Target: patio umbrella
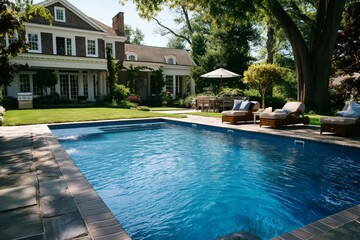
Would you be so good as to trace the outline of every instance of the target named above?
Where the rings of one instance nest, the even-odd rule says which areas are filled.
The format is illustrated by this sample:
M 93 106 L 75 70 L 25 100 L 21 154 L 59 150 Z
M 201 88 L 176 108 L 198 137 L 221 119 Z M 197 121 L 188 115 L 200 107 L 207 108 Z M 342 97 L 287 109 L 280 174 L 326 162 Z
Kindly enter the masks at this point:
M 230 78 L 237 77 L 241 76 L 237 74 L 225 69 L 221 68 L 220 68 L 210 72 L 202 75 L 199 77 L 210 78 L 220 78 L 220 92 L 222 89 L 222 78 Z

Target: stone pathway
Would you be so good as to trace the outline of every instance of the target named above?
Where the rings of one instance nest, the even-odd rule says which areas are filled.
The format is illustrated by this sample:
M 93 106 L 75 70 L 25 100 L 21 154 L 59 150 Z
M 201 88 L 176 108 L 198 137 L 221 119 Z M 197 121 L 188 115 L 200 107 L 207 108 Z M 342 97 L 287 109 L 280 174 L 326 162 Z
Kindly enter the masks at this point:
M 33 126 L 11 127 L 0 127 L 0 239 L 75 239 L 79 240 L 96 239 L 131 239 L 124 230 L 107 207 L 79 171 L 53 136 L 46 125 L 35 125 Z
M 101 199 L 80 172 L 53 135 L 46 125 L 30 125 L 32 126 L 9 127 L 0 127 L 0 239 L 75 239 L 79 240 L 96 239 L 118 239 L 125 240 L 130 238 Z M 307 226 L 276 238 L 280 240 L 301 239 L 329 240 L 336 239 L 360 239 L 360 204 L 348 211 L 344 211 L 342 215 L 323 222 L 317 223 L 313 226 Z M 251 123 L 235 125 L 223 124 L 219 118 L 202 117 L 189 115 L 188 118 L 174 120 L 197 124 L 201 124 L 261 133 L 295 137 L 301 139 L 314 140 L 360 148 L 360 137 L 342 138 L 330 134 L 320 135 L 318 127 L 304 126 L 290 127 L 276 130 L 265 127 L 261 128 L 256 124 Z M 318 233 L 313 235 L 310 230 Z M 326 226 L 321 229 L 320 224 Z

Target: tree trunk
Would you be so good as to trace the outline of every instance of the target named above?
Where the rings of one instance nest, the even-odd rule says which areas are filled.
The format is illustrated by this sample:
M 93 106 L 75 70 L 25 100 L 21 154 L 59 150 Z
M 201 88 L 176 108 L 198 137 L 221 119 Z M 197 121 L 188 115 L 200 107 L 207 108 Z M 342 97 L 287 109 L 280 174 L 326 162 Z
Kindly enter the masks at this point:
M 274 55 L 275 37 L 275 31 L 273 27 L 269 24 L 267 24 L 267 39 L 266 43 L 267 55 L 267 63 L 272 64 L 274 63 Z
M 328 111 L 329 102 L 328 95 L 328 91 L 331 61 L 331 56 L 333 51 L 342 14 L 346 0 L 319 0 L 317 8 L 316 18 L 310 26 L 312 33 L 310 46 L 307 45 L 297 26 L 291 18 L 282 7 L 277 0 L 268 0 L 270 9 L 276 18 L 286 34 L 292 46 L 296 66 L 298 93 L 298 100 L 304 102 L 307 110 L 314 110 L 318 112 L 324 112 Z

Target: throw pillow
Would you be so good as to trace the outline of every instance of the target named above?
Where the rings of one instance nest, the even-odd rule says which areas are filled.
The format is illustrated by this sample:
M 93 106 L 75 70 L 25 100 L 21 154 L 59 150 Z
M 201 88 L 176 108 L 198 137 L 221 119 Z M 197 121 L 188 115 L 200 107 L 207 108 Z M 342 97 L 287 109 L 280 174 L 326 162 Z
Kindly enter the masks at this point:
M 232 110 L 239 110 L 240 107 L 242 102 L 244 101 L 242 100 L 234 100 L 234 104 Z
M 255 103 L 251 102 L 250 101 L 250 105 L 248 109 L 249 110 L 253 110 L 253 109 L 255 105 Z
M 350 101 L 349 104 L 348 109 L 345 111 L 344 112 L 343 116 L 345 117 L 356 118 L 360 118 L 360 104 L 358 104 L 352 101 Z
M 248 110 L 251 102 L 247 101 L 243 101 L 245 102 L 242 102 L 240 107 L 239 110 Z

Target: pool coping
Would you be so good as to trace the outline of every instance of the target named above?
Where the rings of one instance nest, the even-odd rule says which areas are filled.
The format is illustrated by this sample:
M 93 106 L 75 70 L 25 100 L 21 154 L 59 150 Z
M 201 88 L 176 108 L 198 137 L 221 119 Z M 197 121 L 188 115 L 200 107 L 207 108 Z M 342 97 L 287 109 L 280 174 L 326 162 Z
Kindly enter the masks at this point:
M 64 177 L 64 179 L 72 195 L 88 229 L 92 239 L 113 239 L 126 240 L 131 238 L 126 232 L 100 197 L 82 174 L 73 161 L 62 147 L 47 125 L 45 125 L 49 134 L 46 134 L 48 142 L 54 157 Z M 296 240 L 315 239 L 319 236 L 330 231 L 335 230 L 351 222 L 358 222 L 360 228 L 360 204 L 353 207 L 311 223 L 293 231 L 281 235 L 274 238 L 276 240 Z M 249 131 L 237 128 L 236 125 L 216 125 L 205 123 L 201 123 L 187 119 L 177 119 L 162 117 L 160 118 L 152 118 L 152 120 L 168 120 L 193 124 L 199 124 L 212 127 L 220 127 L 224 129 L 232 129 L 242 131 Z M 127 119 L 125 120 L 119 120 L 99 121 L 75 123 L 76 124 L 81 124 L 121 122 L 130 121 L 130 122 L 148 120 L 150 119 Z M 360 146 L 351 144 L 347 145 L 340 141 L 340 145 L 325 139 L 321 142 L 344 146 L 360 148 Z M 300 136 L 296 135 L 295 138 L 316 141 L 308 137 Z M 284 136 L 282 133 L 271 132 L 266 134 L 271 134 L 279 136 Z M 67 123 L 70 127 L 73 123 Z M 294 138 L 294 136 L 286 136 L 287 137 Z M 255 132 L 250 130 L 249 132 Z

